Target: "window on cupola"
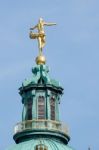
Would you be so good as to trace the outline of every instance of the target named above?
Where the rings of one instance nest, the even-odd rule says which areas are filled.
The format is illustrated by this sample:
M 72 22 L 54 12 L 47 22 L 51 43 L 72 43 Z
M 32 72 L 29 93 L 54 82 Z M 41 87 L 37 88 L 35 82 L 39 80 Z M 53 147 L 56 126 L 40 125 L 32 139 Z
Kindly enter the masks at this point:
M 39 144 L 38 146 L 37 144 L 35 150 L 48 150 L 48 147 L 47 146 L 43 144 Z
M 38 99 L 38 119 L 45 119 L 45 103 L 44 96 L 39 96 Z
M 33 101 L 32 100 L 28 100 L 27 105 L 27 106 L 26 119 L 28 120 L 32 120 L 32 109 Z
M 55 120 L 55 98 L 51 97 L 50 102 L 51 115 L 51 120 Z

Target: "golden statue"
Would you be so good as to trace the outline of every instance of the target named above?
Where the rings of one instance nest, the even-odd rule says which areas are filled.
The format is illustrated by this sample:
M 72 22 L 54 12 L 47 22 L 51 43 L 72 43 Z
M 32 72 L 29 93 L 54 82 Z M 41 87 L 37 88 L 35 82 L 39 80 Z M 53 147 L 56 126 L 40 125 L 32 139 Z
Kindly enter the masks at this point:
M 32 33 L 34 32 L 30 31 L 30 38 L 33 39 L 37 39 L 38 41 L 39 52 L 39 56 L 43 55 L 42 54 L 43 47 L 45 46 L 45 41 L 46 43 L 45 38 L 46 34 L 45 36 L 44 26 L 49 26 L 56 25 L 56 23 L 47 23 L 41 18 L 40 17 L 38 24 L 31 28 L 29 29 L 32 30 L 37 29 L 38 31 L 38 33 Z

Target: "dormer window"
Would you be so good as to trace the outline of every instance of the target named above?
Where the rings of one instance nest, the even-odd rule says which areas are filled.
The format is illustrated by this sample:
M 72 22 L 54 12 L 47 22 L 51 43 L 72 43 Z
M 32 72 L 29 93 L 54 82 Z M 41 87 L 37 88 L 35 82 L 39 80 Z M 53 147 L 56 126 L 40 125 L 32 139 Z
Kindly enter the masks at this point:
M 51 111 L 50 109 L 51 113 L 51 120 L 55 120 L 55 98 L 53 97 L 51 97 L 50 102 L 50 107 Z
M 38 119 L 45 119 L 45 103 L 44 96 L 39 96 L 38 99 Z
M 47 146 L 43 144 L 39 144 L 38 146 L 37 144 L 35 150 L 48 150 L 48 147 Z

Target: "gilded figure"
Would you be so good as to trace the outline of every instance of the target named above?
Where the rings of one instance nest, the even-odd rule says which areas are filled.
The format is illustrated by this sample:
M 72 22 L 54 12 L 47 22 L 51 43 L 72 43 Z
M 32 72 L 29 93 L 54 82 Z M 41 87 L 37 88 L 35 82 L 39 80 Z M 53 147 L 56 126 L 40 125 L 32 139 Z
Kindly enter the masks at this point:
M 33 39 L 37 39 L 38 40 L 39 54 L 39 55 L 43 55 L 42 54 L 43 47 L 44 47 L 46 42 L 45 38 L 46 34 L 45 36 L 44 26 L 49 26 L 56 25 L 56 23 L 49 23 L 45 22 L 41 17 L 38 22 L 38 24 L 31 28 L 29 29 L 31 30 L 30 33 L 30 38 Z M 36 33 L 32 32 L 32 30 L 33 30 L 36 29 L 39 31 Z

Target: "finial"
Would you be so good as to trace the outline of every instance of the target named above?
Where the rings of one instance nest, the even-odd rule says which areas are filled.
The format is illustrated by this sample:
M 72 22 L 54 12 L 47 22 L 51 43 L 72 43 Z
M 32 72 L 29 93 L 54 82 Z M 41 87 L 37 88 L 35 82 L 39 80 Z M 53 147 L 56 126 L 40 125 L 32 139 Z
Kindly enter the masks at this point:
M 45 64 L 46 62 L 46 61 L 45 57 L 44 57 L 42 52 L 46 42 L 46 38 L 45 40 L 46 35 L 44 30 L 44 26 L 49 26 L 56 25 L 56 23 L 49 23 L 45 22 L 41 17 L 38 22 L 38 24 L 31 28 L 30 29 L 30 35 L 29 35 L 31 39 L 37 39 L 38 41 L 39 55 L 36 59 L 36 63 L 39 64 Z M 36 29 L 39 31 L 36 33 L 32 32 L 32 30 L 33 30 Z

